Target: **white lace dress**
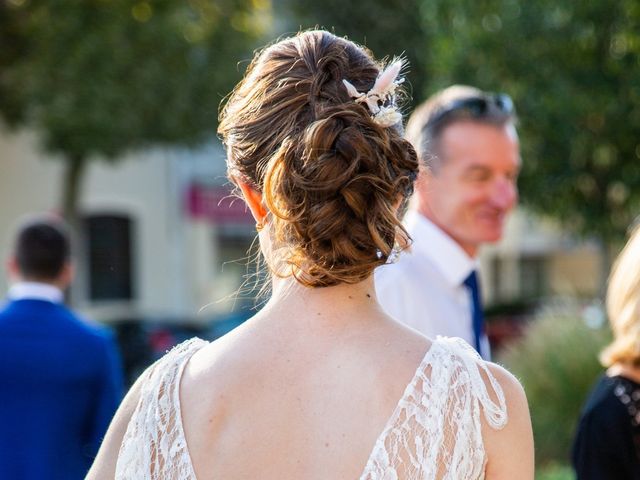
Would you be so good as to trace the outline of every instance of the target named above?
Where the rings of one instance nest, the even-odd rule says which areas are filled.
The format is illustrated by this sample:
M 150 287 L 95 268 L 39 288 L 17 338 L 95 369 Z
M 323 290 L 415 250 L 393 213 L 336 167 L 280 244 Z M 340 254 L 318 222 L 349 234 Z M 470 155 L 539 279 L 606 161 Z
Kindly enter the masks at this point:
M 499 429 L 506 425 L 507 413 L 503 391 L 484 363 L 471 347 L 460 339 L 438 337 L 421 362 L 392 415 L 378 438 L 359 480 L 476 480 L 484 478 L 486 458 L 481 432 L 481 414 L 492 428 Z M 196 480 L 183 431 L 178 389 L 183 369 L 190 357 L 208 343 L 199 339 L 192 339 L 176 347 L 149 369 L 141 393 L 140 400 L 132 416 L 121 446 L 116 467 L 116 480 Z M 490 393 L 482 377 L 490 384 Z

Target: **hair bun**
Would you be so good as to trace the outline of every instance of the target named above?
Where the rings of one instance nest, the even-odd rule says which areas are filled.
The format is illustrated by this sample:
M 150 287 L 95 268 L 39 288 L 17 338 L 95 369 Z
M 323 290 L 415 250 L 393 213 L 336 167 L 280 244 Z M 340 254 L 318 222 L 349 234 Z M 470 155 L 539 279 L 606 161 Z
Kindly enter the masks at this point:
M 394 132 L 387 132 L 373 122 L 367 112 L 350 104 L 326 108 L 324 117 L 313 122 L 300 135 L 300 140 L 289 140 L 270 162 L 265 181 L 265 198 L 269 209 L 282 222 L 280 228 L 275 228 L 276 242 L 291 245 L 286 265 L 293 267 L 291 271 L 302 283 L 311 286 L 321 286 L 339 283 L 354 283 L 368 277 L 375 267 L 386 262 L 393 249 L 399 224 L 395 206 L 407 191 L 415 165 L 412 148 Z
M 347 78 L 358 91 L 369 91 L 374 86 L 380 70 L 367 51 L 346 40 L 325 32 L 306 32 L 268 48 L 254 60 L 245 78 L 232 95 L 224 110 L 219 130 L 229 149 L 229 170 L 260 189 L 271 216 L 269 227 L 273 246 L 267 260 L 274 274 L 281 276 L 294 275 L 302 284 L 313 287 L 358 282 L 370 276 L 375 267 L 386 262 L 393 249 L 397 234 L 407 238 L 398 218 L 397 209 L 399 202 L 410 194 L 418 166 L 415 151 L 396 128 L 387 128 L 375 122 L 368 107 L 351 99 L 342 80 Z

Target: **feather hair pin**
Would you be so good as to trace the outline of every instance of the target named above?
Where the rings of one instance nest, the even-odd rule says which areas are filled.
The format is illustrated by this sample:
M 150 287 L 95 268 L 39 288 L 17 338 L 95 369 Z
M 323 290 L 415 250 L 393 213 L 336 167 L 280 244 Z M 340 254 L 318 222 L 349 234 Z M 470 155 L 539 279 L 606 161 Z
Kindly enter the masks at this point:
M 373 87 L 367 92 L 358 92 L 356 88 L 347 80 L 343 79 L 344 84 L 350 97 L 354 99 L 357 103 L 365 103 L 371 113 L 373 121 L 384 127 L 389 127 L 402 121 L 402 117 L 395 103 L 395 91 L 398 86 L 404 82 L 403 78 L 397 79 L 403 65 L 403 60 L 397 60 L 390 65 L 378 75 Z

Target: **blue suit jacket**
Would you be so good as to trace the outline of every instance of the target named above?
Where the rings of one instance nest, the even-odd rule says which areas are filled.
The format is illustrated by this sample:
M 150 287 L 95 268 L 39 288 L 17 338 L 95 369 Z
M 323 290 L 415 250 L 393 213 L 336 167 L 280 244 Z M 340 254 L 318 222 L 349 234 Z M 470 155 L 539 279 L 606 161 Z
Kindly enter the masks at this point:
M 123 380 L 119 356 L 112 337 L 107 330 L 87 324 L 62 305 L 43 300 L 22 299 L 8 303 L 0 312 L 0 479 L 23 480 L 71 480 L 84 478 L 112 417 L 122 397 Z

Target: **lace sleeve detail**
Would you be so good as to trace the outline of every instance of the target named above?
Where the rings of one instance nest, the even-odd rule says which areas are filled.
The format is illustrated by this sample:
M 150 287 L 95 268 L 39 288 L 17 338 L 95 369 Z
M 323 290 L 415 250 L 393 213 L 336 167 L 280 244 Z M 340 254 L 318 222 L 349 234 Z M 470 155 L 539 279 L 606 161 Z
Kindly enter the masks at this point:
M 139 401 L 128 425 L 118 456 L 115 480 L 193 480 L 195 476 L 187 448 L 182 428 L 179 398 L 179 382 L 183 369 L 190 357 L 208 342 L 195 338 L 177 346 L 145 371 Z
M 485 361 L 480 356 L 468 343 L 459 338 L 438 337 L 438 341 L 445 343 L 450 347 L 451 351 L 464 366 L 466 371 L 469 373 L 473 392 L 482 407 L 486 422 L 494 429 L 503 429 L 507 422 L 507 413 L 506 400 L 502 388 L 495 377 L 490 372 Z M 493 401 L 486 384 L 482 377 L 482 373 L 487 378 L 491 387 L 491 390 L 497 399 L 497 403 Z
M 384 430 L 379 437 L 363 474 L 360 480 L 474 480 L 483 479 L 486 461 L 481 428 L 481 417 L 482 413 L 489 426 L 498 430 L 506 426 L 507 418 L 506 402 L 501 386 L 475 351 L 461 339 L 438 337 L 429 350 Z

